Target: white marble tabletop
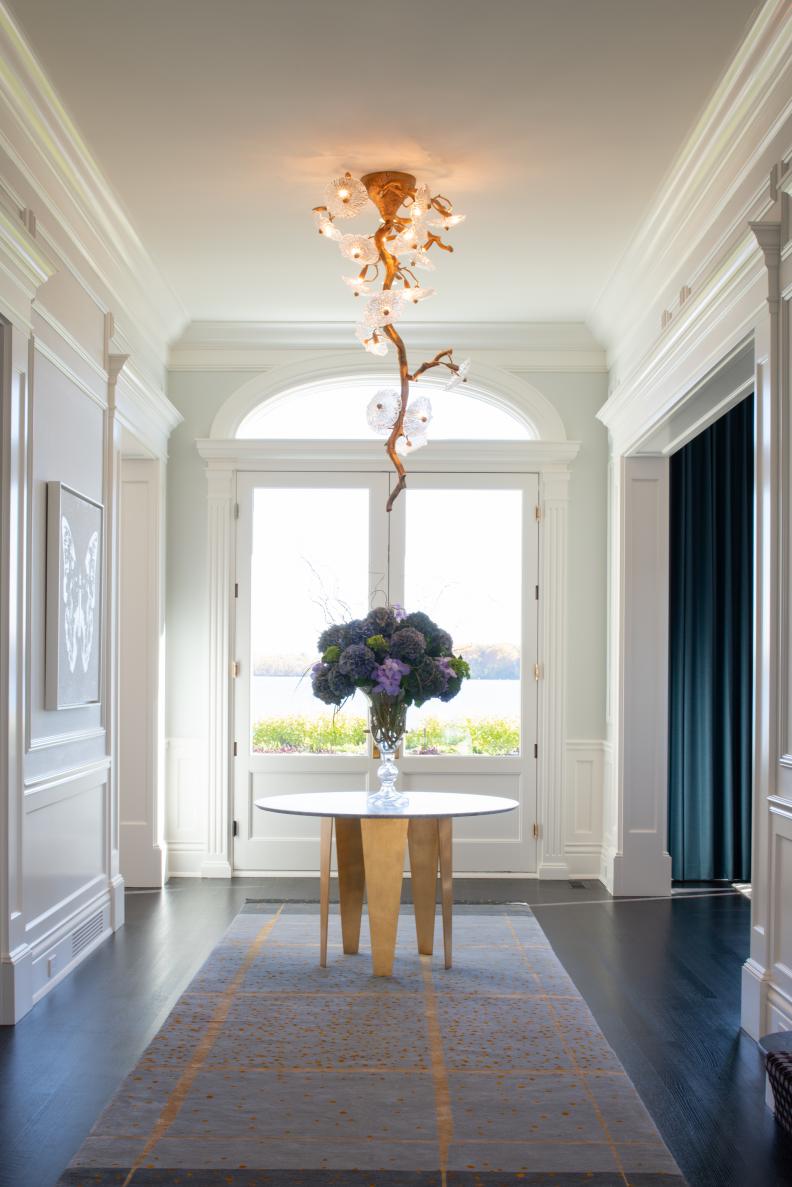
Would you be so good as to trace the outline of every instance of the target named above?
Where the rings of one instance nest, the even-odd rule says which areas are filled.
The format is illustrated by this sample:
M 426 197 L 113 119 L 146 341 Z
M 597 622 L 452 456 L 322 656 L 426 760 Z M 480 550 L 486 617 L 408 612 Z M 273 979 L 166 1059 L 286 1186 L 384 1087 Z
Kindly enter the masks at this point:
M 403 807 L 384 808 L 369 804 L 366 791 L 337 791 L 270 796 L 255 801 L 255 806 L 263 810 L 281 813 L 322 817 L 381 818 L 440 817 L 472 816 L 507 812 L 519 807 L 517 800 L 481 794 L 410 791 L 402 793 L 408 798 Z

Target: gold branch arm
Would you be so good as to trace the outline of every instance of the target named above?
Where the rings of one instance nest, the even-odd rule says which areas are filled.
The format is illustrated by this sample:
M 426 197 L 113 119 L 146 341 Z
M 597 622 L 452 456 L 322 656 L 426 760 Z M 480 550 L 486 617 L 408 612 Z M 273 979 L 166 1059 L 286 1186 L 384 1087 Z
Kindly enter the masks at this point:
M 453 370 L 459 369 L 452 363 L 452 349 L 449 349 L 439 352 L 433 359 L 425 362 L 408 378 L 415 381 L 425 372 L 437 366 L 446 366 Z

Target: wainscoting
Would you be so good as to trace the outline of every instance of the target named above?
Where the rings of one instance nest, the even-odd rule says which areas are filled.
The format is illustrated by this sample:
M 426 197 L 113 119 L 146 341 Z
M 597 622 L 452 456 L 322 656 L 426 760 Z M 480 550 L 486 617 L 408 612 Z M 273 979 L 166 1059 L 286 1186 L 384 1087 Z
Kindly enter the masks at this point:
M 565 747 L 565 770 L 562 812 L 565 866 L 558 866 L 557 878 L 599 878 L 602 858 L 603 782 L 608 746 L 601 739 L 569 739 Z M 174 876 L 200 876 L 202 864 L 207 854 L 208 777 L 208 749 L 205 739 L 193 737 L 170 737 L 166 744 L 167 807 L 166 818 L 166 836 L 170 874 Z

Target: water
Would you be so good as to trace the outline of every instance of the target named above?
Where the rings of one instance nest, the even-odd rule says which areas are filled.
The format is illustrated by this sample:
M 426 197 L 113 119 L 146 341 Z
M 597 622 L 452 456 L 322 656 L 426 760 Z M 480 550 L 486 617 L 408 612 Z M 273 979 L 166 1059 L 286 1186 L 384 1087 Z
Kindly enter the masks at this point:
M 443 721 L 458 720 L 465 717 L 482 718 L 518 718 L 520 711 L 520 680 L 493 679 L 466 681 L 457 697 L 447 703 L 434 699 L 419 709 L 413 707 L 409 712 L 408 723 L 410 728 L 417 728 L 422 718 L 433 717 Z M 288 676 L 253 676 L 253 722 L 272 717 L 306 716 L 311 717 L 332 712 L 332 707 L 324 705 L 312 695 L 310 677 L 300 678 Z M 360 693 L 344 706 L 344 713 L 365 717 L 368 706 Z

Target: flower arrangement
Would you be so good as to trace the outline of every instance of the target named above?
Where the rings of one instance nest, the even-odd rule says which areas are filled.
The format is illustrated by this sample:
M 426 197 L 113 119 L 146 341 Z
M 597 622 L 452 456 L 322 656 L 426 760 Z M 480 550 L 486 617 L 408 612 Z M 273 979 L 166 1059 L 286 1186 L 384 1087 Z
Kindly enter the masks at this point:
M 449 701 L 457 695 L 464 679 L 470 676 L 469 664 L 460 656 L 453 655 L 452 637 L 423 612 L 408 613 L 399 605 L 376 607 L 363 619 L 329 626 L 319 637 L 317 646 L 322 658 L 311 668 L 313 694 L 325 703 L 340 706 L 360 688 L 370 701 L 371 734 L 384 759 L 377 772 L 381 781 L 379 791 L 368 799 L 384 810 L 402 806 L 407 798 L 396 793 L 395 784 L 398 772 L 395 761 L 397 747 L 406 730 L 406 710 L 411 705 L 421 705 L 431 698 Z
M 363 619 L 329 626 L 319 637 L 318 648 L 322 658 L 313 666 L 311 675 L 313 694 L 325 703 L 340 706 L 360 688 L 372 701 L 382 697 L 399 702 L 405 709 L 411 705 L 420 706 L 433 697 L 448 702 L 457 695 L 464 679 L 470 676 L 469 664 L 461 657 L 454 655 L 451 636 L 422 612 L 407 613 L 401 606 L 376 607 Z

